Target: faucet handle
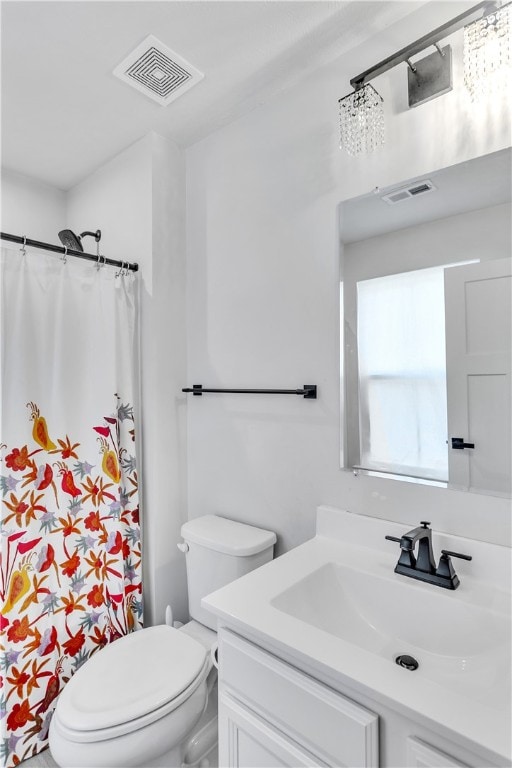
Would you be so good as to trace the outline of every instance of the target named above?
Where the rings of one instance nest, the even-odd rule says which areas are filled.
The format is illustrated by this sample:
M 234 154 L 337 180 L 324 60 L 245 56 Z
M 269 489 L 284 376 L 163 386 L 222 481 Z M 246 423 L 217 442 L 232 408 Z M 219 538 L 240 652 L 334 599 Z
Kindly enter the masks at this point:
M 444 550 L 445 549 L 441 550 L 442 555 L 450 556 L 452 557 L 456 557 L 465 560 L 470 561 L 472 560 L 472 556 L 455 552 L 454 551 Z
M 400 565 L 405 566 L 403 567 L 414 569 L 416 565 L 416 559 L 413 553 L 412 548 L 408 549 L 404 547 L 402 543 L 403 539 L 401 538 L 389 535 L 386 535 L 385 538 L 387 540 L 399 543 L 401 548 L 401 552 L 399 560 L 397 566 Z
M 450 557 L 455 557 L 470 561 L 472 560 L 472 556 L 467 555 L 447 550 L 441 550 L 442 554 L 440 558 L 436 573 L 436 576 L 443 580 L 448 587 L 448 588 L 455 589 L 459 586 L 460 581 L 454 570 Z
M 431 525 L 431 522 L 429 521 L 420 521 L 420 525 L 424 528 L 429 528 L 427 527 Z

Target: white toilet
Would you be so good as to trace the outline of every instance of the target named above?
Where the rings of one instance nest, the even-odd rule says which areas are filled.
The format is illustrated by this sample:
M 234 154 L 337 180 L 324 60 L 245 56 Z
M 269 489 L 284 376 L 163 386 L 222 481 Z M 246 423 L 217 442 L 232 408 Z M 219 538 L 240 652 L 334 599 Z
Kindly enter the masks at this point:
M 181 531 L 185 543 L 178 545 L 186 554 L 190 621 L 179 629 L 161 625 L 140 630 L 118 640 L 98 652 L 77 671 L 61 693 L 51 723 L 49 738 L 53 759 L 64 768 L 117 768 L 161 766 L 172 767 L 197 764 L 216 744 L 216 671 L 211 658 L 216 642 L 216 618 L 200 606 L 201 598 L 272 559 L 275 533 L 211 515 L 185 522 Z M 207 767 L 208 761 L 203 759 L 200 764 Z

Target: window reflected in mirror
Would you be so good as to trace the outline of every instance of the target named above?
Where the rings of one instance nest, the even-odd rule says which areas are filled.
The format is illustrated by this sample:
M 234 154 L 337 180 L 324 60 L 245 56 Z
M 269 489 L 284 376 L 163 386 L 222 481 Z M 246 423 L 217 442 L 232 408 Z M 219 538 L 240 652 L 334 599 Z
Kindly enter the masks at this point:
M 448 480 L 445 342 L 444 271 L 442 266 L 359 281 L 357 285 L 357 335 L 358 393 L 360 414 L 359 459 L 358 465 L 362 468 L 439 480 Z

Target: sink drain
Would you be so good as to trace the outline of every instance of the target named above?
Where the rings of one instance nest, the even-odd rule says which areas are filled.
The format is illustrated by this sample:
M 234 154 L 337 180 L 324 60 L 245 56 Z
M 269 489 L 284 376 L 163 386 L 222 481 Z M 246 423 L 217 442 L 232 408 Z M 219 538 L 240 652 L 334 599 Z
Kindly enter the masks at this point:
M 419 663 L 415 658 L 407 654 L 403 654 L 396 657 L 395 662 L 400 666 L 411 671 L 417 670 Z

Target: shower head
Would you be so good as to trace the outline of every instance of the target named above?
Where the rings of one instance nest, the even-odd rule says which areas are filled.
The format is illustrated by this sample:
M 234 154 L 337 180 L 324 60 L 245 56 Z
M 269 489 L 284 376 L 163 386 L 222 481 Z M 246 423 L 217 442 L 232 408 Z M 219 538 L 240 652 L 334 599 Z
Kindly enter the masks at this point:
M 97 230 L 96 232 L 86 231 L 83 232 L 79 235 L 75 235 L 75 233 L 69 229 L 66 229 L 59 232 L 58 235 L 64 247 L 81 252 L 84 251 L 81 241 L 84 236 L 90 236 L 94 237 L 96 242 L 99 242 L 101 238 L 101 231 Z
M 82 252 L 84 251 L 83 247 L 81 243 L 81 238 L 73 233 L 71 230 L 67 229 L 59 232 L 58 235 L 64 247 Z

